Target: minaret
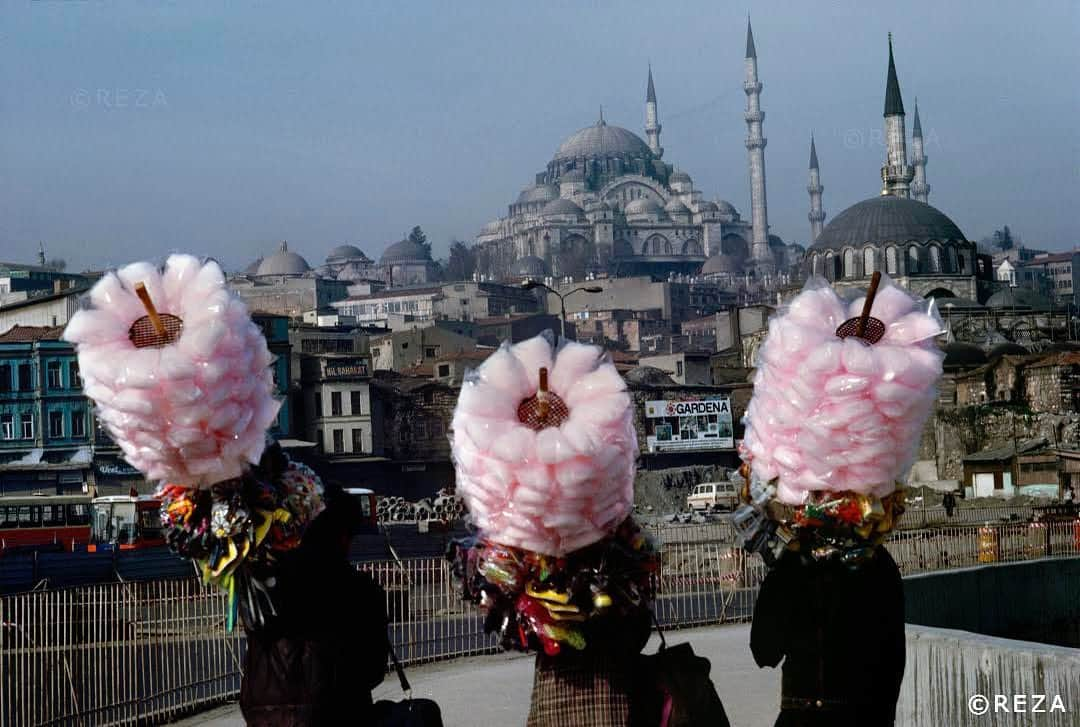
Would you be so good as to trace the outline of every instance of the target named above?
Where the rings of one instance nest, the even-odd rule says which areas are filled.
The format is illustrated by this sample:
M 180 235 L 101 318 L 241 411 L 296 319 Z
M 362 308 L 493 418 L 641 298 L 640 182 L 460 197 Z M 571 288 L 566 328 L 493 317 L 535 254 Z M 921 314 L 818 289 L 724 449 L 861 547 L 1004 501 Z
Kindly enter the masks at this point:
M 763 86 L 758 77 L 757 56 L 750 21 L 748 17 L 746 45 L 744 90 L 747 96 L 747 106 L 745 117 L 748 129 L 746 144 L 749 154 L 752 230 L 751 256 L 755 264 L 765 273 L 771 272 L 773 262 L 768 243 L 768 229 L 764 151 L 767 141 L 763 134 L 762 123 L 765 115 L 760 106 L 760 96 Z
M 894 63 L 891 34 L 889 33 L 889 59 L 884 113 L 885 125 L 885 138 L 887 146 L 887 157 L 881 171 L 883 185 L 882 194 L 905 198 L 909 197 L 909 191 L 914 172 L 908 163 L 906 149 L 905 115 Z
M 812 134 L 809 167 L 809 183 L 807 189 L 810 196 L 810 210 L 808 216 L 811 226 L 811 235 L 810 242 L 813 243 L 821 233 L 826 215 L 822 207 L 822 195 L 824 188 L 820 181 L 820 172 L 814 139 Z
M 657 102 L 650 63 L 648 74 L 646 105 L 646 118 L 645 129 L 648 145 L 656 158 L 662 158 L 663 150 L 659 142 L 659 138 L 662 127 L 658 120 Z
M 912 149 L 914 173 L 913 182 L 911 186 L 911 196 L 919 202 L 928 203 L 930 188 L 926 180 L 926 166 L 928 159 L 924 152 L 924 144 L 917 101 L 916 97 L 915 103 L 913 129 Z

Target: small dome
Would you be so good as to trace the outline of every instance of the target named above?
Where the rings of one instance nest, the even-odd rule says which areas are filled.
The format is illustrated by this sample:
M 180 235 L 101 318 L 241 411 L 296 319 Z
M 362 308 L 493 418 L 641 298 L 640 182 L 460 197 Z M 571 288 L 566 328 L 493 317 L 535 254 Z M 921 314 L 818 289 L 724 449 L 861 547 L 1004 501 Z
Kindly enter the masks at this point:
M 987 356 L 981 348 L 973 344 L 956 341 L 945 345 L 944 350 L 945 356 L 943 365 L 946 370 L 973 368 L 985 364 L 988 360 Z
M 667 202 L 664 208 L 669 214 L 689 214 L 689 210 L 683 202 L 677 198 L 674 198 Z
M 553 161 L 569 160 L 581 157 L 607 158 L 628 156 L 632 157 L 651 158 L 652 154 L 647 144 L 634 133 L 622 127 L 609 125 L 601 119 L 597 124 L 582 129 L 574 133 L 563 142 L 555 153 Z
M 258 269 L 264 258 L 260 256 L 247 266 L 242 272 L 246 275 L 258 275 Z
M 1030 353 L 1025 347 L 1013 342 L 1004 342 L 992 348 L 988 355 L 988 360 L 994 360 L 1006 355 L 1026 355 Z
M 686 172 L 681 170 L 676 170 L 671 176 L 669 180 L 670 183 L 686 183 L 688 184 L 692 182 L 691 178 Z
M 568 215 L 572 215 L 576 217 L 583 215 L 583 210 L 575 203 L 570 199 L 560 198 L 549 202 L 544 207 L 542 213 L 545 216 Z
M 1047 299 L 1033 291 L 1021 288 L 1006 287 L 991 295 L 985 305 L 989 308 L 1009 308 L 1028 309 L 1040 311 L 1051 309 L 1050 303 Z
M 521 258 L 514 262 L 509 271 L 511 277 L 519 277 L 542 278 L 549 275 L 548 267 L 544 260 L 535 256 L 529 255 Z
M 554 185 L 546 184 L 539 184 L 525 188 L 519 195 L 517 199 L 518 204 L 534 202 L 545 202 L 559 198 L 559 191 Z
M 699 213 L 710 212 L 719 212 L 719 207 L 713 202 L 709 201 L 705 201 L 697 204 L 697 210 Z
M 625 374 L 624 378 L 629 383 L 648 386 L 671 386 L 676 384 L 669 374 L 658 368 L 646 365 L 642 365 L 634 368 Z
M 271 276 L 275 275 L 296 276 L 302 275 L 310 270 L 310 266 L 302 256 L 288 250 L 286 242 L 282 242 L 278 252 L 263 260 L 259 265 L 256 274 L 260 276 Z
M 781 248 L 786 247 L 786 243 L 778 236 L 773 234 L 768 234 L 768 243 L 769 247 L 774 248 Z
M 717 254 L 708 258 L 702 266 L 700 274 L 704 275 L 717 274 L 736 274 L 740 273 L 742 268 L 741 261 L 738 257 L 728 254 Z
M 658 215 L 663 215 L 664 210 L 658 202 L 650 198 L 638 199 L 629 202 L 625 207 L 625 214 L 629 216 L 655 214 Z
M 717 200 L 716 204 L 720 212 L 724 214 L 737 215 L 737 211 L 733 204 L 725 200 Z
M 350 260 L 360 258 L 366 258 L 366 255 L 358 248 L 352 245 L 346 244 L 335 247 L 331 250 L 326 258 L 327 262 Z
M 389 263 L 403 263 L 408 262 L 421 263 L 430 262 L 430 256 L 426 248 L 408 239 L 404 239 L 387 247 L 382 256 L 380 262 L 384 264 Z

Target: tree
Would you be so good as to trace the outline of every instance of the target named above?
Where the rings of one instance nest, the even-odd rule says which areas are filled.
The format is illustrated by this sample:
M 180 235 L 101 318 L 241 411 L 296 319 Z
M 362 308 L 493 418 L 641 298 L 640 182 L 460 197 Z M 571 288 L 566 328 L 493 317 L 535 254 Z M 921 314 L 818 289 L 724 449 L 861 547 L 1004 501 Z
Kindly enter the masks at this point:
M 450 245 L 449 256 L 446 268 L 447 279 L 455 281 L 464 280 L 471 280 L 476 270 L 477 262 L 475 251 L 463 241 L 453 240 Z
M 427 253 L 429 258 L 431 255 L 431 246 L 427 239 L 426 235 L 422 230 L 420 226 L 414 226 L 408 237 L 410 241 L 423 247 Z

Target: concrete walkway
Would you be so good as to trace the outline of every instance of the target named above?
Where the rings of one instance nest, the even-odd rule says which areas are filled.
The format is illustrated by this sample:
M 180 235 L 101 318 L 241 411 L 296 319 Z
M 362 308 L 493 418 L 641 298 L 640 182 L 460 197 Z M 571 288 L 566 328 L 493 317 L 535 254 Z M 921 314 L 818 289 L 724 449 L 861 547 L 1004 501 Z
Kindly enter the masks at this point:
M 499 654 L 446 661 L 407 669 L 414 696 L 434 699 L 442 709 L 445 727 L 516 727 L 524 724 L 532 685 L 533 655 Z M 735 625 L 666 632 L 669 645 L 689 641 L 698 655 L 707 657 L 712 663 L 711 675 L 734 727 L 771 727 L 775 720 L 779 701 L 780 675 L 778 670 L 757 668 L 749 651 L 749 625 Z M 243 727 L 244 723 L 237 706 L 229 705 L 177 723 L 186 727 Z M 403 698 L 394 675 L 389 677 L 374 693 L 374 699 L 398 700 Z M 655 652 L 658 643 L 655 636 L 646 649 L 647 653 Z

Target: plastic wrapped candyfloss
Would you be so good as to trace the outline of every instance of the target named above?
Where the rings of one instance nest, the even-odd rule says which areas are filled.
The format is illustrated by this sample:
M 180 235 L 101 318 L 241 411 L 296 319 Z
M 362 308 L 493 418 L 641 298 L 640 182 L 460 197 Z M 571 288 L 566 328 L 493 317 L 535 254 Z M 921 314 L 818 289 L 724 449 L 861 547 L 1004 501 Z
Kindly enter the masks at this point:
M 276 418 L 280 404 L 273 396 L 273 377 L 269 367 L 273 360 L 259 328 L 251 320 L 243 303 L 226 288 L 224 275 L 215 261 L 202 262 L 189 255 L 171 255 L 162 270 L 149 263 L 137 262 L 105 275 L 89 292 L 90 306 L 74 314 L 63 335 L 77 346 L 81 374 L 87 395 L 94 400 L 99 419 L 130 463 L 151 480 L 201 487 L 240 476 L 247 467 L 258 462 L 264 448 L 266 430 Z
M 613 531 L 632 509 L 634 466 L 638 446 L 626 384 L 600 348 L 563 340 L 557 347 L 550 332 L 514 345 L 504 344 L 477 369 L 467 373 L 453 418 L 451 438 L 457 485 L 478 528 L 493 542 L 557 557 L 594 543 Z M 542 386 L 542 372 L 546 372 L 546 386 Z
M 754 394 L 746 412 L 745 456 L 757 478 L 775 485 L 778 501 L 794 505 L 802 503 L 810 492 L 828 490 L 887 496 L 903 478 L 916 456 L 922 426 L 934 402 L 943 356 L 934 339 L 945 331 L 933 300 L 914 297 L 883 277 L 868 310 L 865 297 L 846 302 L 823 279 L 811 279 L 800 294 L 770 319 L 767 335 L 759 351 Z

